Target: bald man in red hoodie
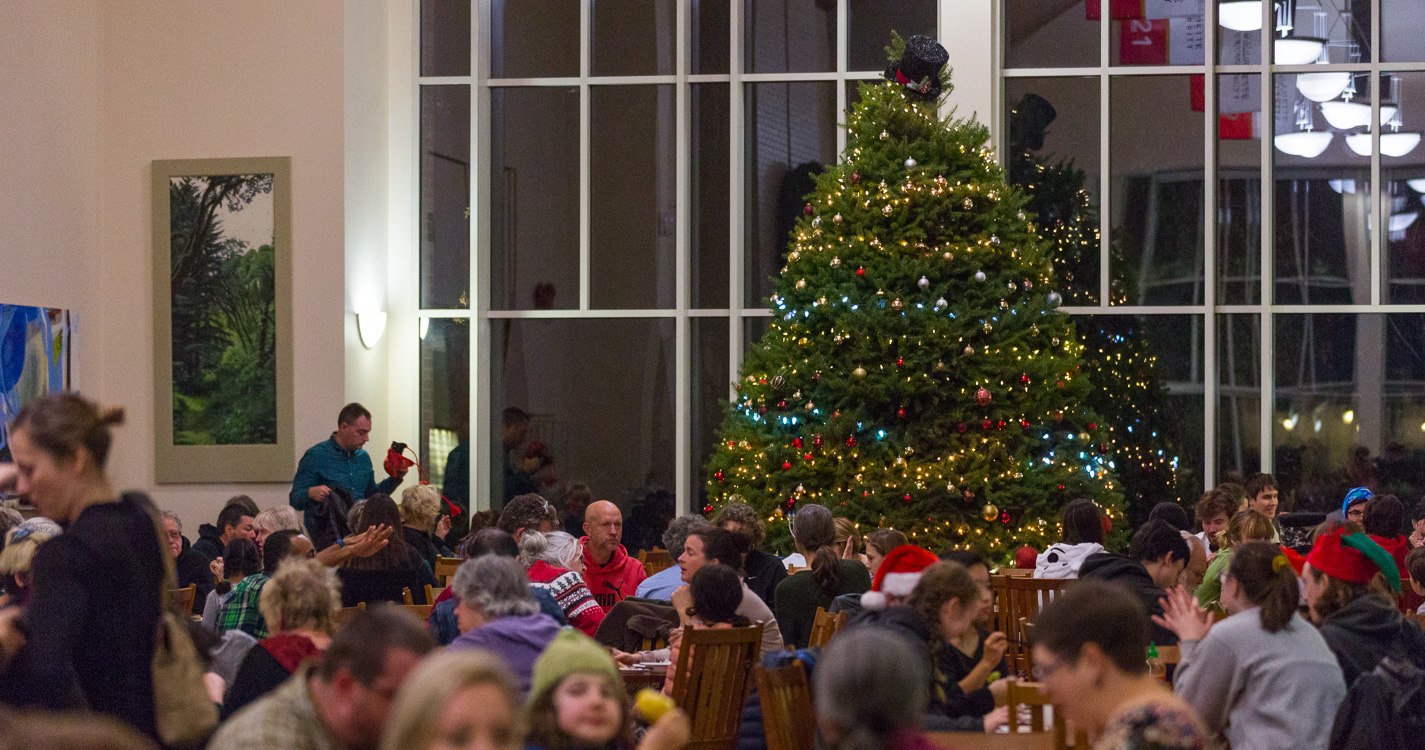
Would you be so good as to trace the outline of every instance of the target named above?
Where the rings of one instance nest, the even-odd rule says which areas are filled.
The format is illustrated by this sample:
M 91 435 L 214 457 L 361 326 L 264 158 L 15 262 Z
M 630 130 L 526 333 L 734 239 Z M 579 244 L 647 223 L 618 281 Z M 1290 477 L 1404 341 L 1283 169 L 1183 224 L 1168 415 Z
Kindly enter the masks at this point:
M 586 536 L 581 539 L 585 568 L 583 576 L 596 601 L 606 612 L 622 599 L 633 595 L 639 583 L 647 577 L 644 567 L 636 558 L 630 557 L 621 542 L 623 520 L 620 509 L 609 501 L 598 501 L 587 506 L 583 528 Z

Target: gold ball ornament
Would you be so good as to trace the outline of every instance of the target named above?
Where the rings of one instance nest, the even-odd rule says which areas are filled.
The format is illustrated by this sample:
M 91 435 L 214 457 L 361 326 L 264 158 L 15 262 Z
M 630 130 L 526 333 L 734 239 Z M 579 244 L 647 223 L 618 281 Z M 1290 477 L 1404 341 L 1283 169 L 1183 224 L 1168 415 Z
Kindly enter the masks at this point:
M 858 366 L 851 373 L 854 377 L 858 378 L 864 378 L 867 374 L 865 369 Z
M 999 510 L 993 503 L 986 503 L 981 510 L 981 517 L 987 522 L 995 521 L 999 516 Z
M 795 284 L 796 289 L 801 290 L 805 289 L 807 285 L 806 279 L 799 279 Z

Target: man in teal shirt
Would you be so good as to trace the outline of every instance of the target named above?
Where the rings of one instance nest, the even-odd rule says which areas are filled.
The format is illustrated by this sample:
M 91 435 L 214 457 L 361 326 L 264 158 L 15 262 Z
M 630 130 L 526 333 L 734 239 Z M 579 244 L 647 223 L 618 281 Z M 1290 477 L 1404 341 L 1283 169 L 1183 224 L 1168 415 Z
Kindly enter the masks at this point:
M 304 512 L 304 520 L 308 530 L 314 525 L 316 504 L 326 500 L 333 488 L 340 487 L 356 502 L 376 493 L 392 493 L 401 483 L 408 469 L 402 467 L 398 474 L 376 483 L 371 456 L 361 447 L 368 441 L 372 427 L 370 411 L 358 403 L 350 403 L 340 410 L 337 429 L 329 439 L 308 449 L 299 463 L 289 499 L 293 508 Z

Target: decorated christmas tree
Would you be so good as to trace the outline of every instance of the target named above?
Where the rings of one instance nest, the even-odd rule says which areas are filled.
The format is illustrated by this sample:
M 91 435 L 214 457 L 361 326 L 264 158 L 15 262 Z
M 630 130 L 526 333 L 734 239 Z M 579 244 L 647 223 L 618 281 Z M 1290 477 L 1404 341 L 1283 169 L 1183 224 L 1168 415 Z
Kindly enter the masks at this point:
M 989 132 L 976 122 L 938 116 L 938 107 L 949 86 L 945 50 L 932 40 L 914 37 L 893 43 L 887 83 L 861 85 L 861 100 L 847 116 L 848 143 L 842 162 L 821 175 L 792 236 L 787 262 L 770 303 L 773 316 L 768 332 L 748 352 L 707 470 L 709 511 L 730 500 L 748 501 L 774 522 L 805 503 L 820 503 L 865 527 L 895 527 L 930 549 L 953 544 L 1006 556 L 1021 544 L 1042 545 L 1057 540 L 1059 508 L 1076 497 L 1093 497 L 1114 519 L 1122 519 L 1121 499 L 1108 450 L 1109 427 L 1085 405 L 1090 385 L 1081 371 L 1082 350 L 1055 286 L 1048 250 L 1023 212 L 1024 196 L 1006 185 L 1000 168 L 984 146 Z M 770 540 L 785 545 L 786 524 L 769 523 Z
M 1182 448 L 1170 423 L 1174 418 L 1148 333 L 1134 315 L 1102 315 L 1076 319 L 1084 362 L 1082 371 L 1090 382 L 1088 405 L 1109 427 L 1109 444 L 1123 493 L 1130 527 L 1145 521 L 1154 504 L 1167 500 L 1187 505 L 1196 500 L 1202 481 L 1181 464 Z M 1066 304 L 1093 305 L 1099 284 L 1100 245 L 1099 216 L 1085 187 L 1086 175 L 1074 162 L 1043 153 L 1045 132 L 1057 115 L 1052 105 L 1039 95 L 1027 94 L 1011 108 L 1007 161 L 1009 181 L 1026 195 L 1025 210 L 1036 223 L 1037 232 L 1047 243 L 1057 279 L 1078 281 L 1063 291 Z M 1127 304 L 1136 294 L 1132 277 L 1113 278 L 1110 290 L 1112 304 Z M 1110 247 L 1114 266 L 1132 271 L 1138 266 L 1124 262 L 1117 244 Z

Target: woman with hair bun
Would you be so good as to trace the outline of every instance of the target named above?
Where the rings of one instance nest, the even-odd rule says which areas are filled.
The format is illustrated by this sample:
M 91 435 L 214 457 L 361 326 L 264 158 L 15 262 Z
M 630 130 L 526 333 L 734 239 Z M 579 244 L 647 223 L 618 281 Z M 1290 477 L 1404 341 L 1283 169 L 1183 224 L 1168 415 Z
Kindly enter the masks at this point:
M 1326 750 L 1336 710 L 1347 692 L 1339 665 L 1320 633 L 1298 613 L 1299 589 L 1294 570 L 1279 548 L 1268 542 L 1247 542 L 1234 545 L 1230 562 L 1223 574 L 1220 601 L 1229 616 L 1213 625 L 1210 615 L 1181 587 L 1169 592 L 1165 614 L 1153 619 L 1180 637 L 1181 660 L 1174 678 L 1174 692 L 1196 708 L 1209 730 L 1224 735 L 1232 747 L 1259 750 Z
M 152 669 L 165 588 L 177 580 L 155 508 L 143 495 L 116 493 L 104 469 L 112 441 L 111 428 L 123 423 L 122 409 L 103 409 L 73 393 L 57 393 L 35 400 L 18 413 L 8 434 L 17 472 L 16 490 L 44 516 L 65 527 L 64 533 L 39 547 L 31 564 L 33 594 L 23 624 L 27 639 L 0 680 L 3 698 L 50 710 L 86 710 L 115 717 L 154 738 L 157 734 Z
M 797 549 L 810 563 L 810 570 L 798 572 L 782 581 L 775 591 L 775 617 L 785 643 L 799 649 L 807 645 L 818 607 L 829 609 L 835 597 L 850 593 L 864 593 L 871 588 L 871 579 L 866 567 L 858 561 L 839 558 L 835 543 L 836 527 L 830 510 L 821 505 L 809 504 L 801 507 L 794 516 L 793 536 Z

